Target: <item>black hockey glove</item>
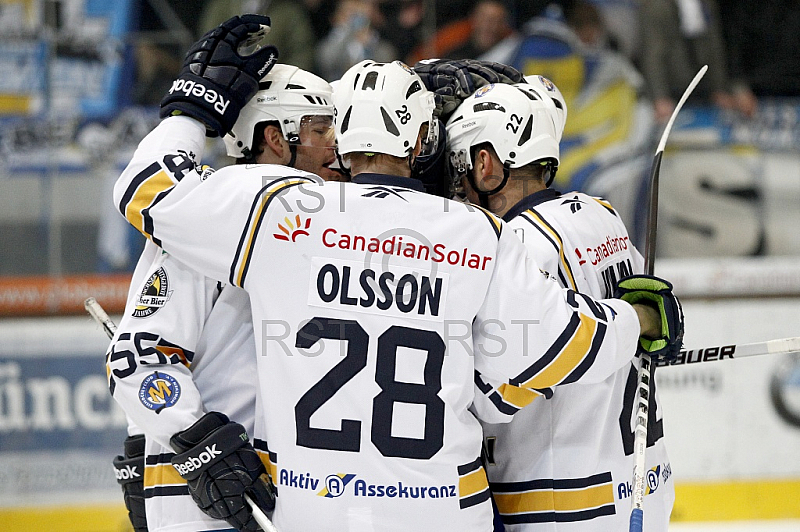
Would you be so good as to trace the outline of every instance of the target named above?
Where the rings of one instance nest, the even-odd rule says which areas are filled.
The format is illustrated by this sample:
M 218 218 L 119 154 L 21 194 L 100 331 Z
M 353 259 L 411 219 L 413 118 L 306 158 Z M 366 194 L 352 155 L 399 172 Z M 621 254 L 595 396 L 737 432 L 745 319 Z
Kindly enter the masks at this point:
M 523 74 L 512 67 L 501 63 L 469 59 L 459 60 L 440 59 L 421 61 L 414 65 L 413 69 L 421 78 L 427 89 L 435 93 L 437 117 L 444 122 L 461 102 L 482 86 L 494 83 L 505 83 L 509 84 L 525 82 Z
M 640 337 L 639 342 L 638 353 L 649 354 L 654 361 L 670 361 L 675 359 L 681 350 L 684 331 L 684 319 L 681 304 L 673 293 L 673 286 L 667 281 L 650 275 L 633 275 L 620 280 L 615 291 L 615 296 L 631 304 L 642 304 L 651 306 L 659 312 L 661 319 L 661 334 L 659 338 L 652 338 Z
M 223 136 L 231 130 L 237 119 L 242 108 L 258 90 L 259 82 L 277 61 L 278 49 L 271 45 L 263 46 L 248 54 L 247 48 L 254 48 L 263 37 L 270 24 L 269 17 L 258 15 L 243 15 L 231 18 L 206 34 L 190 48 L 185 57 L 182 70 L 167 94 L 162 100 L 160 114 L 161 118 L 177 114 L 185 114 L 205 124 L 208 136 Z
M 144 458 L 145 442 L 145 435 L 128 436 L 124 443 L 124 456 L 118 456 L 114 458 L 113 463 L 117 480 L 122 488 L 125 503 L 131 523 L 135 532 L 148 532 L 145 510 L 144 492 L 144 478 L 145 462 Z
M 171 460 L 173 466 L 187 482 L 190 494 L 201 510 L 212 518 L 223 520 L 238 530 L 252 532 L 261 530 L 244 498 L 246 493 L 263 512 L 271 512 L 275 505 L 273 491 L 268 479 L 265 467 L 250 443 L 245 430 L 240 424 L 229 421 L 225 415 L 215 412 L 209 412 L 187 429 L 174 435 L 169 441 L 177 453 Z

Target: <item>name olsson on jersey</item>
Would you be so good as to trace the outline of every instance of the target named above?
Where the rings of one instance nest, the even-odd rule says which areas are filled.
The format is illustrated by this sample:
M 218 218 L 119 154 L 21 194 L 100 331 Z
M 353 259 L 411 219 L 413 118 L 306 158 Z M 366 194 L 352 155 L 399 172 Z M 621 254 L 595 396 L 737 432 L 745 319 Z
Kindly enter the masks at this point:
M 420 319 L 435 319 L 444 314 L 449 275 L 445 272 L 432 271 L 426 275 L 406 266 L 394 265 L 390 267 L 374 268 L 361 262 L 337 260 L 329 258 L 313 257 L 308 301 L 309 305 L 326 307 L 335 306 L 344 310 L 364 312 L 373 312 L 377 310 L 388 315 L 399 317 L 414 317 Z
M 214 106 L 215 110 L 223 116 L 229 104 L 230 100 L 226 100 L 215 90 L 206 88 L 203 84 L 192 80 L 178 79 L 172 83 L 169 93 L 182 92 L 187 96 L 193 96 L 203 99 Z

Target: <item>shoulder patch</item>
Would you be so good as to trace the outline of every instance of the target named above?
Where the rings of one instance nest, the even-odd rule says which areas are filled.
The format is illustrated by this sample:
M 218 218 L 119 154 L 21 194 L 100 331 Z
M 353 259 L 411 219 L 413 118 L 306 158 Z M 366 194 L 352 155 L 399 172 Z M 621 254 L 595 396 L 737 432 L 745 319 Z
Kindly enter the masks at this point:
M 176 379 L 170 375 L 165 373 L 154 372 L 154 373 L 145 377 L 140 386 L 139 395 L 140 402 L 147 408 L 159 414 L 161 410 L 175 405 L 179 399 L 181 394 L 181 389 L 180 385 Z
M 138 318 L 150 316 L 162 308 L 171 297 L 172 292 L 169 288 L 169 282 L 166 270 L 162 267 L 151 274 L 141 291 L 136 300 L 137 305 L 134 309 L 132 316 Z

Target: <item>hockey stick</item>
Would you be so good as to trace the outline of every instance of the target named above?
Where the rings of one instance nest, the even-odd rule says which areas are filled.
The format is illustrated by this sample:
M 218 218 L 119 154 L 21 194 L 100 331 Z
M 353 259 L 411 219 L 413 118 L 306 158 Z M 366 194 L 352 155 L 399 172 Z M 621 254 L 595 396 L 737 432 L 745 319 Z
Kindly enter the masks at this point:
M 84 307 L 93 319 L 102 326 L 109 338 L 112 338 L 116 331 L 117 327 L 94 297 L 89 297 L 84 302 Z M 246 502 L 250 507 L 253 517 L 264 532 L 278 532 L 278 530 L 266 515 L 252 500 L 246 493 L 244 496 Z
M 649 386 L 651 378 L 651 357 L 642 353 L 638 377 L 638 391 L 639 399 L 637 408 L 634 447 L 635 458 L 633 476 L 632 508 L 630 518 L 629 532 L 643 532 L 643 504 L 645 493 L 645 454 L 647 443 L 647 428 L 649 401 Z M 650 199 L 648 207 L 645 259 L 645 273 L 652 275 L 654 271 L 654 265 L 656 245 L 659 176 L 662 158 L 668 136 L 679 111 L 704 75 L 708 68 L 706 64 L 700 69 L 683 94 L 672 113 L 659 142 L 653 161 L 650 178 Z
M 800 352 L 800 337 L 787 338 L 744 344 L 733 344 L 692 349 L 683 349 L 675 360 L 668 362 L 660 362 L 655 365 L 658 367 L 668 367 L 722 360 L 735 359 L 765 355 L 780 355 Z
M 102 326 L 109 338 L 112 338 L 117 329 L 116 325 L 110 318 L 94 297 L 88 297 L 84 302 L 84 307 L 89 314 L 96 322 Z

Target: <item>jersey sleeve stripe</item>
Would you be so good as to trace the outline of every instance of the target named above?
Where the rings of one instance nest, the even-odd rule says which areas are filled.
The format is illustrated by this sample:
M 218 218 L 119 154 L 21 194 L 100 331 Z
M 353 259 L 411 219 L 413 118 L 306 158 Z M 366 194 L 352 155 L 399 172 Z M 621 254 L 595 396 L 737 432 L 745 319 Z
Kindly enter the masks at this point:
M 574 382 L 581 378 L 592 365 L 596 358 L 607 330 L 607 325 L 601 322 L 597 322 L 597 331 L 592 341 L 592 345 L 589 352 L 575 369 L 561 384 L 566 384 Z
M 530 389 L 521 388 L 508 384 L 502 384 L 498 390 L 504 401 L 519 409 L 523 408 L 533 402 L 539 395 L 538 393 Z
M 242 233 L 231 270 L 230 277 L 230 282 L 239 287 L 243 286 L 249 267 L 252 254 L 262 222 L 270 204 L 277 194 L 291 187 L 305 183 L 314 183 L 309 178 L 298 178 L 286 178 L 274 181 L 268 184 L 259 191 L 251 208 L 247 223 Z
M 613 482 L 610 473 L 606 472 L 588 477 L 575 479 L 540 479 L 532 481 L 507 483 L 492 483 L 491 488 L 503 521 L 508 524 L 521 523 L 566 522 L 582 521 L 605 515 L 615 514 Z
M 552 358 L 552 363 L 538 371 L 525 381 L 511 383 L 522 387 L 536 389 L 547 388 L 559 384 L 577 368 L 585 358 L 592 355 L 592 349 L 600 345 L 594 341 L 596 335 L 602 336 L 596 320 L 584 314 L 579 314 L 579 323 L 570 339 L 563 348 L 558 350 L 558 354 Z M 562 334 L 548 353 L 558 344 L 562 341 L 564 335 Z
M 471 208 L 476 208 L 482 212 L 486 216 L 490 223 L 498 239 L 500 238 L 502 231 L 502 221 L 493 214 L 487 210 L 477 205 L 471 204 L 468 206 Z
M 488 480 L 480 458 L 470 464 L 466 464 L 458 467 L 459 479 L 458 487 L 459 501 L 459 505 L 461 509 L 469 508 L 489 499 L 490 495 Z
M 152 238 L 152 222 L 146 210 L 165 196 L 161 194 L 167 192 L 176 184 L 156 163 L 138 175 L 131 184 L 120 203 L 120 210 L 127 220 L 138 230 L 147 236 Z M 147 176 L 146 172 L 160 170 Z
M 570 321 L 559 336 L 553 343 L 544 355 L 527 369 L 515 378 L 509 380 L 510 384 L 517 386 L 521 386 L 523 382 L 528 381 L 554 361 L 567 344 L 581 324 L 580 316 L 575 311 Z
M 533 222 L 535 219 L 535 225 L 537 224 L 551 235 L 559 255 L 560 263 L 563 268 L 567 283 L 566 287 L 578 290 L 571 267 L 564 254 L 563 240 L 553 226 L 548 223 L 535 209 L 530 209 L 526 212 L 534 219 L 529 221 Z
M 144 482 L 144 487 L 149 488 L 179 485 L 185 485 L 186 481 L 178 473 L 170 463 L 166 464 L 161 463 L 154 465 L 147 465 L 145 469 Z

